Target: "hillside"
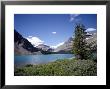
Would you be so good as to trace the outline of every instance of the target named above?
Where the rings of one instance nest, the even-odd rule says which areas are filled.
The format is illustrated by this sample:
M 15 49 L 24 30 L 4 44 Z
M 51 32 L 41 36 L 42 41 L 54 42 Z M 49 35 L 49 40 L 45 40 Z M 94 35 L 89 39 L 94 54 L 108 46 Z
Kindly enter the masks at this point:
M 58 53 L 71 53 L 72 48 L 73 46 L 73 42 L 74 42 L 72 37 L 70 37 L 66 42 L 65 40 L 64 44 L 61 45 L 54 49 L 53 49 L 49 46 L 44 44 L 40 44 L 37 46 L 36 47 L 31 44 L 31 42 L 30 42 L 19 33 L 15 30 L 14 31 L 14 47 L 15 53 L 16 55 L 20 55 L 35 54 L 43 54 Z M 97 48 L 97 35 L 96 31 L 92 32 L 88 32 L 87 36 L 86 34 L 86 39 L 87 43 L 91 46 L 92 50 L 96 50 Z
M 32 65 L 31 64 L 29 65 L 24 66 L 26 67 L 16 68 L 14 74 L 16 76 L 96 76 L 97 74 L 97 63 L 92 60 L 78 60 L 74 59 L 68 60 L 69 59 L 66 59 L 62 60 L 58 60 L 54 62 L 51 62 L 46 64 Z
M 71 37 L 65 42 L 64 43 L 64 44 L 60 46 L 55 49 L 54 48 L 54 52 L 65 53 L 70 53 L 72 49 L 73 45 L 73 41 L 74 42 L 72 37 Z M 90 44 L 93 49 L 94 50 L 98 49 L 96 48 L 97 46 L 97 35 L 96 31 L 93 32 L 88 32 L 88 35 L 87 33 L 86 38 L 87 44 Z
M 15 55 L 23 55 L 36 54 L 45 54 L 49 53 L 48 50 L 42 50 L 41 48 L 37 48 L 35 47 L 26 39 L 19 33 L 15 30 L 14 31 L 14 47 Z

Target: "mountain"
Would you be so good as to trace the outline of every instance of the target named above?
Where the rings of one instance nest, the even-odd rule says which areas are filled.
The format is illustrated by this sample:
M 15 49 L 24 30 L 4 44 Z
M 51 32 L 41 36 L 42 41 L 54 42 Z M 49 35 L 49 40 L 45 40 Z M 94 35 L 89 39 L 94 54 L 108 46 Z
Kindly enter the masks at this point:
M 14 31 L 14 48 L 15 54 L 20 55 L 24 55 L 28 54 L 26 55 L 31 54 L 43 54 L 58 53 L 71 53 L 72 48 L 73 46 L 73 42 L 74 42 L 72 37 L 70 37 L 66 42 L 65 40 L 64 44 L 61 45 L 54 49 L 53 49 L 49 46 L 44 44 L 40 44 L 37 46 L 36 47 L 34 46 L 26 39 L 19 33 L 15 30 Z M 92 49 L 92 50 L 96 50 L 97 48 L 97 35 L 96 31 L 92 32 L 87 32 L 86 39 L 87 43 L 91 45 Z
M 88 33 L 93 34 L 97 33 L 97 30 L 93 30 L 95 31 L 88 31 Z
M 97 49 L 97 33 L 92 33 L 92 36 L 91 36 L 87 38 L 86 39 L 87 43 L 91 46 L 92 49 L 90 50 L 96 51 Z
M 35 47 L 38 48 L 44 51 L 52 52 L 53 50 L 54 49 L 50 48 L 51 47 L 43 44 L 39 44 L 39 45 Z
M 55 49 L 54 48 L 54 52 L 61 53 L 70 53 L 72 49 L 73 45 L 73 41 L 74 42 L 72 37 L 71 37 L 65 42 L 64 43 L 64 44 L 60 46 Z M 96 50 L 97 48 L 97 35 L 96 31 L 90 31 L 92 32 L 87 32 L 86 38 L 87 44 L 90 44 L 93 49 L 91 50 Z
M 72 49 L 73 39 L 71 36 L 65 43 L 64 41 L 64 44 L 60 46 L 55 49 L 54 48 L 54 52 L 65 53 L 70 53 L 71 49 Z
M 21 55 L 34 54 L 47 54 L 48 53 L 47 49 L 46 51 L 41 49 L 42 48 L 37 48 L 35 47 L 26 39 L 19 33 L 15 30 L 14 31 L 14 50 L 16 55 Z

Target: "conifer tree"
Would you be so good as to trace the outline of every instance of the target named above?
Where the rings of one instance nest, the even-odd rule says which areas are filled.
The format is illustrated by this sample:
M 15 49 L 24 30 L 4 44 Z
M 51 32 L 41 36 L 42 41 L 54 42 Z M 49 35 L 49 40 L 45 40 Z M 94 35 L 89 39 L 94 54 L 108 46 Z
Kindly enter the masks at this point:
M 89 48 L 86 42 L 86 33 L 87 35 L 85 27 L 83 24 L 77 24 L 75 27 L 75 34 L 74 32 L 75 38 L 72 40 L 74 40 L 73 45 L 73 50 L 72 50 L 77 60 L 78 59 L 82 59 L 80 60 L 86 59 L 84 60 L 89 59 L 90 55 L 90 53 L 91 53 Z

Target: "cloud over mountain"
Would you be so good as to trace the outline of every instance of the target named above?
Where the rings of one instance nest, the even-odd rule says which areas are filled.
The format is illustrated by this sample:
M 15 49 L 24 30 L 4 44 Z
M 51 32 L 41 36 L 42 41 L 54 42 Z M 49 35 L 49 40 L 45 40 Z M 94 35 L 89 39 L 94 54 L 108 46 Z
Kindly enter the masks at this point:
M 95 31 L 97 29 L 93 28 L 89 28 L 85 31 L 89 32 L 87 31 Z

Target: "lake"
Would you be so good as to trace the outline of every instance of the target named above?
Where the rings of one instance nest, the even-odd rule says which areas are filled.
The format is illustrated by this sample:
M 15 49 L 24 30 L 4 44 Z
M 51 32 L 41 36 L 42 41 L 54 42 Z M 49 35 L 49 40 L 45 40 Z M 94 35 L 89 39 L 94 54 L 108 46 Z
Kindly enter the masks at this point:
M 49 54 L 47 55 L 24 55 L 16 56 L 14 57 L 14 61 L 15 67 L 19 67 L 24 66 L 28 64 L 44 64 L 50 62 L 52 62 L 58 59 L 63 60 L 61 59 L 71 58 L 75 56 L 72 54 Z

